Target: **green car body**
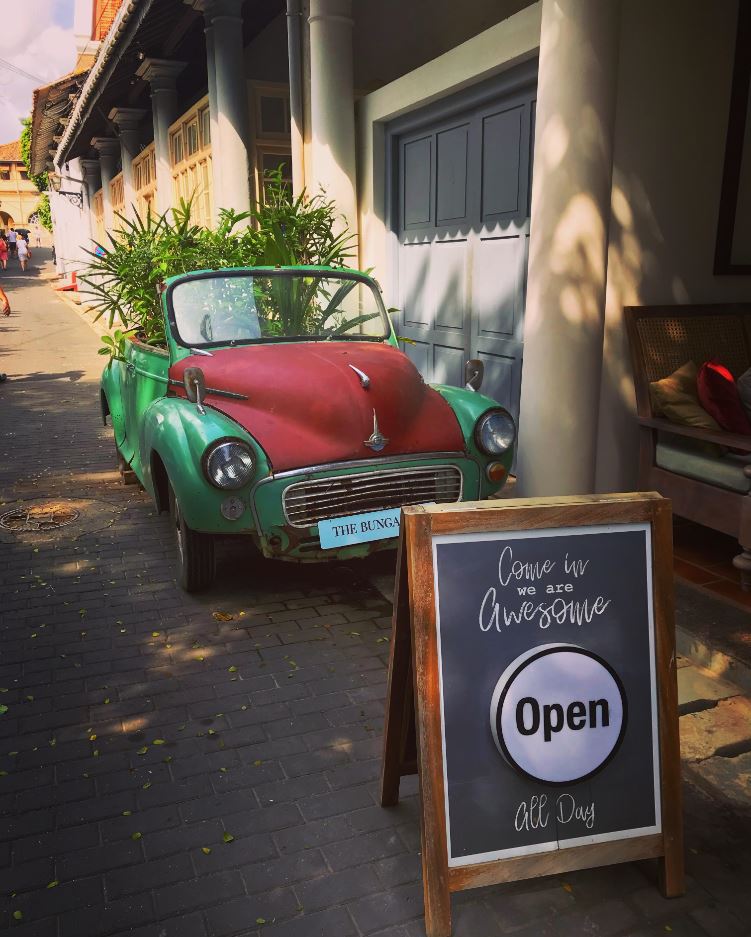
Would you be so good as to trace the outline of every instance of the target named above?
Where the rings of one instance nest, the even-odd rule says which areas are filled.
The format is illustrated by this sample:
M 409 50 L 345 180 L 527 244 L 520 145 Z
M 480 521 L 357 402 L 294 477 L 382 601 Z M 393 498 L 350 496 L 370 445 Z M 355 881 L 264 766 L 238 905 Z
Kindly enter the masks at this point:
M 514 438 L 503 452 L 490 455 L 479 447 L 478 422 L 488 413 L 508 415 L 495 401 L 473 390 L 444 385 L 425 386 L 413 366 L 398 348 L 398 340 L 374 282 L 358 271 L 322 268 L 249 268 L 245 270 L 199 271 L 170 279 L 162 296 L 168 347 L 160 348 L 128 340 L 123 360 L 113 359 L 104 370 L 101 382 L 102 414 L 110 417 L 121 465 L 129 467 L 160 510 L 176 514 L 180 565 L 191 564 L 183 553 L 199 544 L 199 572 L 182 569 L 181 583 L 190 590 L 207 586 L 213 574 L 212 536 L 245 535 L 266 557 L 303 562 L 350 559 L 394 546 L 394 537 L 322 550 L 316 521 L 305 525 L 304 510 L 292 524 L 289 503 L 319 505 L 317 517 L 348 516 L 341 504 L 332 506 L 332 489 L 356 508 L 350 514 L 414 503 L 415 496 L 450 490 L 450 500 L 481 500 L 498 491 L 512 466 Z M 323 339 L 323 331 L 306 336 L 222 340 L 214 336 L 215 326 L 226 329 L 230 308 L 223 320 L 202 294 L 196 302 L 176 298 L 224 288 L 266 290 L 256 305 L 269 307 L 271 291 L 318 282 L 339 284 L 348 303 L 352 291 L 368 291 L 357 307 L 376 311 L 349 319 L 336 307 L 340 327 Z M 237 441 L 252 458 L 252 472 L 242 485 L 228 492 L 209 479 L 207 456 L 218 441 Z M 400 429 L 404 443 L 391 456 L 377 420 L 389 413 L 388 431 L 399 421 L 394 410 L 395 398 L 420 421 L 411 397 L 423 395 L 435 428 L 429 429 L 413 422 Z M 343 425 L 352 423 L 355 405 L 368 415 L 373 404 L 374 434 L 367 440 L 337 442 L 338 411 Z M 450 448 L 415 447 L 408 440 L 425 433 L 431 438 L 452 439 Z M 320 418 L 327 460 L 305 459 L 304 448 L 319 451 L 315 420 Z M 194 318 L 209 341 L 187 343 L 179 328 L 194 327 Z M 394 490 L 411 479 L 417 487 L 399 504 Z M 271 312 L 266 319 L 253 307 L 263 329 L 280 331 Z M 197 402 L 188 378 L 201 368 Z M 409 384 L 400 397 L 393 385 L 400 374 Z M 374 484 L 384 490 L 385 505 L 373 501 Z M 350 335 L 351 328 L 367 328 L 376 334 Z M 368 360 L 367 369 L 346 362 Z M 360 490 L 367 492 L 362 506 L 356 501 Z M 296 484 L 297 502 L 288 492 Z M 211 386 L 220 382 L 234 390 Z M 288 410 L 304 410 L 299 418 Z M 386 370 L 379 380 L 381 359 Z M 275 437 L 275 418 L 281 427 Z

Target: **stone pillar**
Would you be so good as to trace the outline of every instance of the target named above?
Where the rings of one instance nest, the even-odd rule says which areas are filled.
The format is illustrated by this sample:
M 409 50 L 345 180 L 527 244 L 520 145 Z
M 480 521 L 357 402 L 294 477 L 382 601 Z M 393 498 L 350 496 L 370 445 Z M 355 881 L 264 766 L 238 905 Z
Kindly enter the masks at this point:
M 214 201 L 215 211 L 221 208 L 232 208 L 239 212 L 250 209 L 250 188 L 247 143 L 249 137 L 247 83 L 245 77 L 242 7 L 245 0 L 204 0 L 203 5 L 206 27 L 206 43 L 212 143 L 212 165 L 214 169 Z
M 96 159 L 81 159 L 80 162 L 83 178 L 85 185 L 85 201 L 84 210 L 88 212 L 89 225 L 90 235 L 92 240 L 96 240 L 97 236 L 93 210 L 93 199 L 100 186 L 100 162 Z
M 530 243 L 517 468 L 520 495 L 533 496 L 587 493 L 594 492 L 598 413 L 603 341 L 608 228 L 612 169 L 612 145 L 618 60 L 620 0 L 543 0 L 534 158 Z
M 103 214 L 105 230 L 111 233 L 115 231 L 115 220 L 111 198 L 110 184 L 115 175 L 116 159 L 121 150 L 119 141 L 115 139 L 102 137 L 95 137 L 90 142 L 99 154 L 99 158 L 103 199 Z
M 352 0 L 310 0 L 310 93 L 311 97 L 310 156 L 310 171 L 306 168 L 308 190 L 312 196 L 322 187 L 327 197 L 335 202 L 337 211 L 352 233 L 357 234 L 356 172 L 353 73 L 352 30 Z
M 185 62 L 146 58 L 136 73 L 150 84 L 155 151 L 156 179 L 156 207 L 159 214 L 167 212 L 173 206 L 172 176 L 169 140 L 169 128 L 179 115 L 176 85 L 176 79 L 186 66 Z
M 141 153 L 139 128 L 146 113 L 142 108 L 116 107 L 111 110 L 108 116 L 117 128 L 121 149 L 121 160 L 124 190 L 124 213 L 127 218 L 134 219 L 136 210 L 136 195 L 132 162 Z

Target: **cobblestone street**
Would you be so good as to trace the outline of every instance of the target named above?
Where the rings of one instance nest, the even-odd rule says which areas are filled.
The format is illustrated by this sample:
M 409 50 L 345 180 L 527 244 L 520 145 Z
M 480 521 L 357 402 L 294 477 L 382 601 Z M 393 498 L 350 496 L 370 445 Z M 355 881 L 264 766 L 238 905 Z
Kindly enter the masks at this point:
M 25 276 L 4 276 L 0 281 L 11 297 L 13 315 L 0 321 L 0 368 L 9 378 L 0 388 L 0 516 L 13 511 L 17 527 L 37 502 L 54 503 L 58 514 L 32 512 L 30 518 L 64 522 L 39 532 L 0 528 L 0 893 L 0 928 L 17 937 L 342 937 L 418 937 L 424 935 L 417 779 L 406 779 L 400 806 L 383 810 L 376 801 L 392 607 L 371 583 L 385 563 L 299 567 L 256 560 L 234 542 L 220 545 L 216 586 L 196 598 L 175 586 L 171 527 L 137 486 L 124 486 L 116 469 L 111 429 L 99 417 L 99 336 L 42 279 L 38 265 Z M 629 864 L 463 893 L 454 897 L 454 936 L 577 937 L 740 937 L 751 933 L 751 813 L 684 780 L 687 883 L 685 898 L 662 900 L 651 863 Z

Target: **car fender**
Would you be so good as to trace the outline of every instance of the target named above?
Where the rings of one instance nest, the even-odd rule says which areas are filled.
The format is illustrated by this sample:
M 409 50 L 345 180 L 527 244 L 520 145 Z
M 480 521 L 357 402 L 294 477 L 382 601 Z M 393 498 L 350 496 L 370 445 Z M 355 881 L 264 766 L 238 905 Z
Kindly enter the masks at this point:
M 433 384 L 434 389 L 444 398 L 452 409 L 459 423 L 465 438 L 466 449 L 469 456 L 477 462 L 481 470 L 481 492 L 484 497 L 496 490 L 499 485 L 488 482 L 484 469 L 490 461 L 499 461 L 503 463 L 508 474 L 513 464 L 516 440 L 502 456 L 492 458 L 479 450 L 475 441 L 474 429 L 481 416 L 489 410 L 501 408 L 501 404 L 487 396 L 469 389 L 439 384 Z
M 202 415 L 193 403 L 181 398 L 165 397 L 153 402 L 143 414 L 140 443 L 144 485 L 160 510 L 167 510 L 165 493 L 160 486 L 160 479 L 155 476 L 155 457 L 161 461 L 179 502 L 186 522 L 194 530 L 220 532 L 224 530 L 236 530 L 238 526 L 222 519 L 219 509 L 222 502 L 230 493 L 242 498 L 250 509 L 250 490 L 257 481 L 271 472 L 267 457 L 256 441 L 241 427 L 227 416 L 206 405 Z M 256 470 L 252 479 L 245 488 L 232 492 L 220 490 L 209 484 L 203 472 L 202 460 L 207 447 L 213 442 L 226 437 L 240 439 L 247 443 L 253 452 Z
M 125 422 L 121 380 L 122 374 L 123 362 L 112 359 L 103 370 L 100 385 L 100 392 L 103 420 L 106 424 L 106 414 L 110 415 L 116 443 L 120 447 L 125 441 Z

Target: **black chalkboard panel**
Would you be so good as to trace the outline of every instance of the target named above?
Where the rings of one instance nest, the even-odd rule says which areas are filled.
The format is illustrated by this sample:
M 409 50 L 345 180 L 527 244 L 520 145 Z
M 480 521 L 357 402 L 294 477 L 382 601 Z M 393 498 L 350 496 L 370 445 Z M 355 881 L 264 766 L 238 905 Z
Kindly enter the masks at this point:
M 434 537 L 436 622 L 438 632 L 448 855 L 450 867 L 660 831 L 657 708 L 651 578 L 650 524 L 624 525 Z

